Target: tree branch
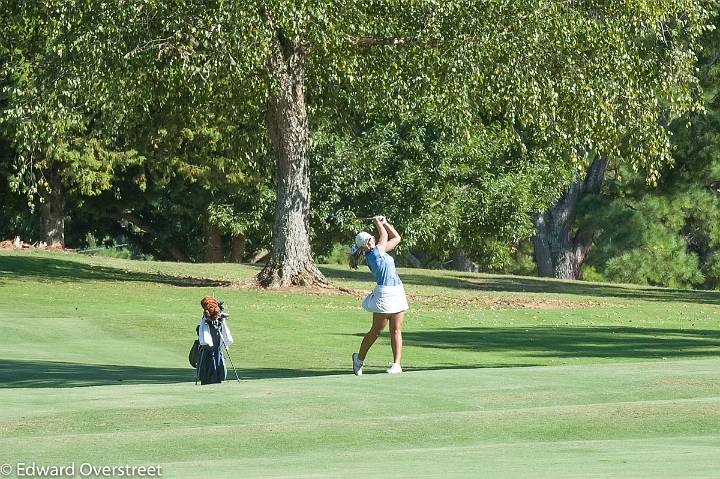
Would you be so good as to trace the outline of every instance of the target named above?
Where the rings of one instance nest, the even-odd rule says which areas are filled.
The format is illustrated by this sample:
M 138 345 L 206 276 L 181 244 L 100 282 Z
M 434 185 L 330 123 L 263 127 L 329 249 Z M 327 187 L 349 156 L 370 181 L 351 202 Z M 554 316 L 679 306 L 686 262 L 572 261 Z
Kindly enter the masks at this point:
M 439 39 L 429 39 L 417 37 L 393 37 L 385 38 L 364 36 L 350 38 L 350 43 L 351 43 L 357 46 L 410 46 L 415 45 L 436 46 L 442 43 Z
M 127 60 L 128 59 L 135 55 L 155 48 L 160 49 L 166 46 L 177 34 L 175 34 L 169 37 L 156 39 L 148 41 L 143 45 L 138 45 L 137 47 L 123 55 L 123 58 Z
M 437 46 L 460 41 L 467 43 L 473 43 L 480 42 L 483 38 L 473 35 L 462 35 L 452 39 L 446 39 L 414 37 L 380 37 L 366 36 L 350 37 L 349 42 L 354 45 L 371 47 L 382 46 L 414 46 L 418 45 L 425 46 Z M 530 18 L 531 16 L 535 16 L 551 7 L 552 5 L 559 4 L 565 6 L 571 6 L 577 0 L 562 0 L 557 2 L 549 1 L 539 8 L 529 13 L 517 17 L 514 23 L 507 27 L 503 34 L 508 32 L 511 27 L 523 22 Z

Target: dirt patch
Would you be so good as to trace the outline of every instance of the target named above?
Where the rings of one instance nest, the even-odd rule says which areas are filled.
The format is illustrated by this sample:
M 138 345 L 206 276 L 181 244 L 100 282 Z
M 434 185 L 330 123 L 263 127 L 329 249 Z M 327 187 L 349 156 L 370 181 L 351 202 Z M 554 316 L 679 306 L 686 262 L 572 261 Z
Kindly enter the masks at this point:
M 261 287 L 255 278 L 251 278 L 244 281 L 233 283 L 228 289 L 241 290 L 279 292 L 292 292 L 305 294 L 324 295 L 346 295 L 358 297 L 363 297 L 370 293 L 368 291 L 356 290 L 332 285 L 322 286 L 302 286 L 275 288 L 265 288 Z
M 446 308 L 491 309 L 553 309 L 584 308 L 599 307 L 608 305 L 595 301 L 571 301 L 547 298 L 522 297 L 514 298 L 491 296 L 484 296 L 464 297 L 433 295 L 428 296 L 409 294 L 408 299 L 411 306 L 419 306 L 419 311 L 442 311 Z M 282 292 L 293 292 L 305 294 L 324 295 L 343 295 L 360 298 L 364 298 L 371 291 L 332 286 L 294 287 L 265 289 L 260 286 L 254 278 L 245 281 L 231 284 L 230 289 L 241 290 Z
M 30 249 L 39 249 L 59 251 L 65 251 L 74 252 L 77 250 L 71 249 L 66 249 L 59 243 L 54 243 L 49 245 L 45 242 L 25 243 L 18 235 L 12 240 L 5 240 L 0 242 L 0 249 L 13 249 L 17 250 Z
M 596 301 L 571 301 L 547 298 L 535 298 L 531 297 L 515 298 L 488 296 L 462 297 L 428 296 L 409 295 L 408 299 L 412 303 L 420 304 L 426 307 L 422 309 L 436 310 L 434 308 L 453 307 L 459 307 L 475 309 L 521 309 L 525 308 L 534 309 L 568 309 L 597 307 L 604 306 L 604 304 Z
M 492 298 L 493 305 L 504 308 L 513 308 L 511 309 L 522 308 L 551 309 L 578 308 L 583 308 L 598 307 L 604 305 L 596 301 L 583 301 L 579 302 L 542 298 L 520 298 L 516 299 L 502 298 Z

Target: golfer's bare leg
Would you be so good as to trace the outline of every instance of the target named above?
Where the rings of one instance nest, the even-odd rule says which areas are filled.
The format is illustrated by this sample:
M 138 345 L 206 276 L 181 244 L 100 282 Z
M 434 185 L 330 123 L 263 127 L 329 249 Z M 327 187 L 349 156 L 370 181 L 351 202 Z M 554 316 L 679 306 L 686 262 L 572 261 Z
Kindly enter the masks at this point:
M 400 364 L 401 360 L 403 343 L 402 338 L 402 328 L 405 312 L 401 312 L 390 315 L 390 326 L 391 344 L 393 355 L 393 363 Z
M 358 354 L 358 358 L 363 362 L 368 351 L 384 329 L 388 322 L 387 315 L 377 313 L 373 313 L 373 323 L 370 330 L 363 339 Z

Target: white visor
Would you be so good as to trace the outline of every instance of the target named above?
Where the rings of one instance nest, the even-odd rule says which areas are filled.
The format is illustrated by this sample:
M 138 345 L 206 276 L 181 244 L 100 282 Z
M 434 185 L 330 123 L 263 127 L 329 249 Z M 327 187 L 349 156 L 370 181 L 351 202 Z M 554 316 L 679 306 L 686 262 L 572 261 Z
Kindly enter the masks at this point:
M 362 247 L 367 246 L 368 242 L 372 237 L 373 236 L 368 233 L 363 231 L 363 232 L 358 233 L 355 239 L 355 243 L 358 247 Z

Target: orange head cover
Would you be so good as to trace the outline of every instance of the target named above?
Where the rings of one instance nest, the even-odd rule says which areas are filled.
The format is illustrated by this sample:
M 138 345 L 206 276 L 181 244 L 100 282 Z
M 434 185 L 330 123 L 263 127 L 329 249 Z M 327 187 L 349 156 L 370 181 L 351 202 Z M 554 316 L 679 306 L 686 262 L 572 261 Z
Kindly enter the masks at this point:
M 218 302 L 214 297 L 210 296 L 205 296 L 201 301 L 201 305 L 203 309 L 205 316 L 211 321 L 215 321 L 220 318 L 221 310 L 220 306 Z

